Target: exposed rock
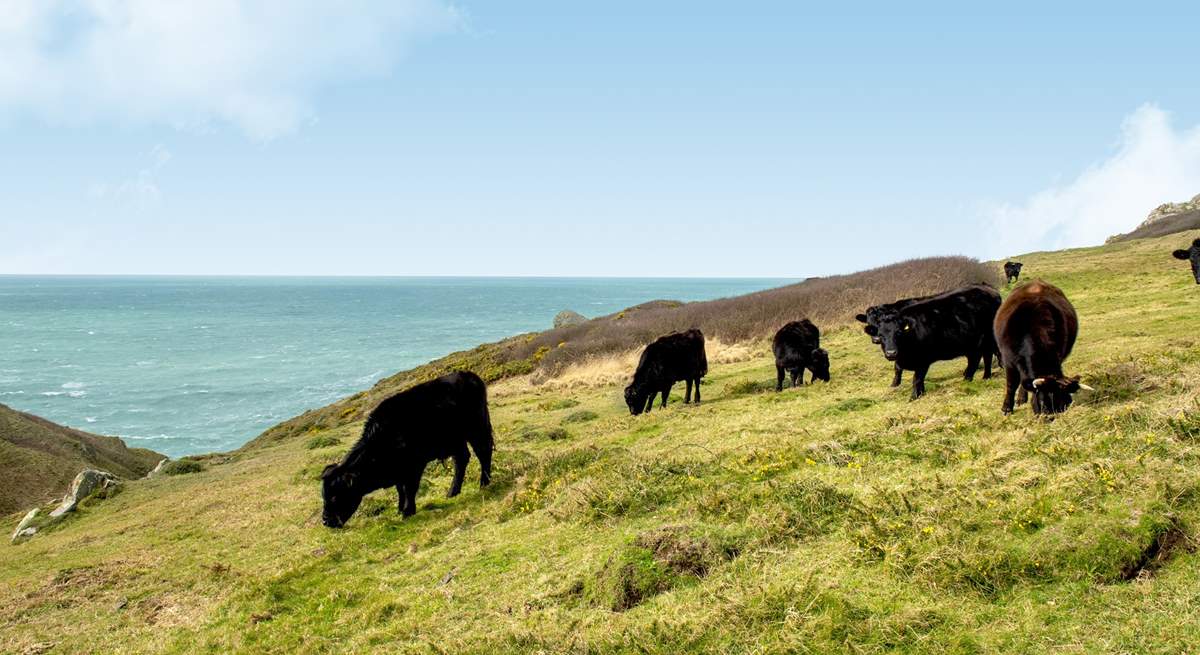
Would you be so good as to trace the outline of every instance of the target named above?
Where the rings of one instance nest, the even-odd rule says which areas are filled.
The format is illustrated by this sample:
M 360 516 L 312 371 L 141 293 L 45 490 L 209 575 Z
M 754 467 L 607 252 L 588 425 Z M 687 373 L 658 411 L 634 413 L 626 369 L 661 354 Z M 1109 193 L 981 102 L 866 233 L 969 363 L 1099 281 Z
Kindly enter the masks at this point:
M 581 324 L 589 320 L 582 315 L 571 310 L 563 310 L 556 315 L 553 320 L 553 327 L 558 328 Z
M 1200 194 L 1190 200 L 1179 203 L 1166 203 L 1159 206 L 1152 211 L 1148 217 L 1139 227 L 1143 227 L 1154 223 L 1163 219 L 1189 211 L 1200 209 Z
M 151 471 L 146 474 L 145 478 L 152 478 L 162 473 L 163 468 L 170 460 L 170 458 L 164 458 L 158 462 L 158 463 Z
M 1182 215 L 1191 212 L 1200 212 L 1200 194 L 1190 200 L 1177 203 L 1165 203 L 1155 208 L 1142 223 L 1129 233 L 1115 235 L 1108 238 L 1105 243 L 1112 243 L 1138 237 L 1157 236 L 1194 227 L 1194 221 L 1188 221 Z M 1159 223 L 1179 217 L 1174 223 L 1184 223 L 1176 226 L 1158 226 Z M 1148 229 L 1152 226 L 1156 226 L 1154 230 Z
M 100 490 L 109 488 L 118 484 L 118 479 L 110 473 L 93 469 L 86 469 L 78 474 L 72 483 L 68 492 L 58 507 L 50 512 L 51 518 L 58 518 L 68 512 L 74 511 L 80 501 Z
M 34 508 L 27 513 L 17 526 L 12 535 L 11 540 L 13 544 L 20 540 L 31 536 L 37 532 L 36 528 L 30 525 L 39 513 L 39 508 Z

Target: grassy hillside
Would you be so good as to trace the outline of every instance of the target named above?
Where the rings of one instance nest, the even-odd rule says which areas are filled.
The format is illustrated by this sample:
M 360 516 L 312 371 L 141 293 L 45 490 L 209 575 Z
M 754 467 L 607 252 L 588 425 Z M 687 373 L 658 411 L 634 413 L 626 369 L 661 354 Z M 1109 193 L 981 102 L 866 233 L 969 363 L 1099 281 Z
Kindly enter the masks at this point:
M 398 518 L 394 492 L 376 492 L 343 531 L 320 527 L 317 475 L 355 439 L 358 423 L 325 428 L 317 421 L 244 450 L 200 473 L 138 482 L 110 500 L 87 507 L 55 531 L 19 546 L 0 545 L 0 650 L 171 652 L 653 653 L 876 652 L 1200 652 L 1200 362 L 1200 339 L 1193 326 L 1200 299 L 1185 267 L 1170 257 L 1177 236 L 1022 257 L 1026 273 L 1061 285 L 1081 313 L 1081 336 L 1066 369 L 1097 388 L 1055 422 L 1035 421 L 1026 406 L 1010 417 L 1000 415 L 1001 380 L 961 381 L 962 360 L 934 365 L 922 400 L 909 403 L 907 388 L 889 389 L 890 366 L 855 326 L 829 327 L 823 339 L 833 361 L 833 381 L 776 394 L 765 342 L 724 348 L 712 353 L 704 403 L 629 417 L 609 365 L 601 360 L 537 387 L 524 377 L 500 382 L 491 391 L 498 446 L 493 487 L 479 491 L 473 462 L 463 495 L 444 500 L 451 473 L 436 464 L 429 469 L 413 519 Z
M 165 456 L 146 449 L 128 448 L 119 438 L 100 436 L 61 426 L 41 418 L 0 405 L 0 476 L 0 515 L 28 509 L 55 498 L 61 498 L 76 475 L 85 468 L 99 468 L 124 478 L 140 478 L 152 469 Z

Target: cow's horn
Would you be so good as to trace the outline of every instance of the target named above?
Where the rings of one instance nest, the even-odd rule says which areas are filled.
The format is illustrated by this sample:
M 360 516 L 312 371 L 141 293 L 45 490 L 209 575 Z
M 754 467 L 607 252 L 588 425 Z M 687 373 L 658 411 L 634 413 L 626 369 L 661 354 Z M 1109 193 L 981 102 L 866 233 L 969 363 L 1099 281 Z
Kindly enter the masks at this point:
M 1079 386 L 1080 388 L 1085 390 L 1094 392 L 1096 389 L 1088 385 L 1081 382 L 1080 381 Z
M 1037 388 L 1046 381 L 1044 377 L 1040 377 L 1032 380 L 1032 387 Z

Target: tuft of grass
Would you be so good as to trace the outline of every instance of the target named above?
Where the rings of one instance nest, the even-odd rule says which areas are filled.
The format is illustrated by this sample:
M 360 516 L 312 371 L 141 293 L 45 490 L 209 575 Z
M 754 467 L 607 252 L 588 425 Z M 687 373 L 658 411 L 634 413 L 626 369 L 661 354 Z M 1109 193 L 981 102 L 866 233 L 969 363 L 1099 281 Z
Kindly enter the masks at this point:
M 537 408 L 542 411 L 552 411 L 571 408 L 579 405 L 579 401 L 572 398 L 556 398 L 542 401 L 538 403 Z
M 566 424 L 577 423 L 582 423 L 594 420 L 600 416 L 597 413 L 589 410 L 579 410 L 570 414 L 563 418 L 562 423 Z
M 334 446 L 341 444 L 341 440 L 334 436 L 329 434 L 319 434 L 312 437 L 305 442 L 305 449 L 312 450 Z
M 193 459 L 183 458 L 182 459 L 174 460 L 167 462 L 162 469 L 163 474 L 171 476 L 185 475 L 204 471 L 205 469 L 202 463 Z

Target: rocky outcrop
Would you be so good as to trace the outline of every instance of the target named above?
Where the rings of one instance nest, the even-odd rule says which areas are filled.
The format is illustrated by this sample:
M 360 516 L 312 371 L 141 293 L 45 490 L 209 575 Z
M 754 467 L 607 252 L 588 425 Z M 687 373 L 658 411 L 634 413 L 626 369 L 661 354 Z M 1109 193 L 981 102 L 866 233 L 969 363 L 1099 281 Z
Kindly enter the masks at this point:
M 11 541 L 15 543 L 33 536 L 42 528 L 49 524 L 62 519 L 66 514 L 75 510 L 81 501 L 99 492 L 111 490 L 120 484 L 119 479 L 110 473 L 94 469 L 85 469 L 74 478 L 67 493 L 56 508 L 49 512 L 44 520 L 39 520 L 40 509 L 36 508 L 29 511 L 17 526 L 12 535 Z
M 1190 211 L 1200 210 L 1200 194 L 1190 200 L 1179 203 L 1166 203 L 1159 206 L 1152 211 L 1148 217 L 1138 228 L 1145 227 L 1161 220 Z
M 109 473 L 93 469 L 86 469 L 78 474 L 73 481 L 68 492 L 58 507 L 50 512 L 50 517 L 57 518 L 67 513 L 75 510 L 79 502 L 100 490 L 107 489 L 119 484 L 118 478 Z
M 152 478 L 157 476 L 162 473 L 165 466 L 170 460 L 169 458 L 163 458 L 150 472 L 146 474 L 145 478 Z
M 582 315 L 571 310 L 563 310 L 556 315 L 553 320 L 553 327 L 558 328 L 581 324 L 589 320 Z
M 1155 208 L 1143 222 L 1131 232 L 1112 236 L 1107 239 L 1105 243 L 1113 243 L 1133 239 L 1155 237 L 1200 227 L 1200 194 L 1190 200 L 1177 203 L 1165 203 Z
M 11 537 L 11 542 L 15 543 L 32 536 L 37 532 L 37 528 L 32 525 L 39 513 L 40 509 L 36 508 L 29 511 L 18 524 Z

